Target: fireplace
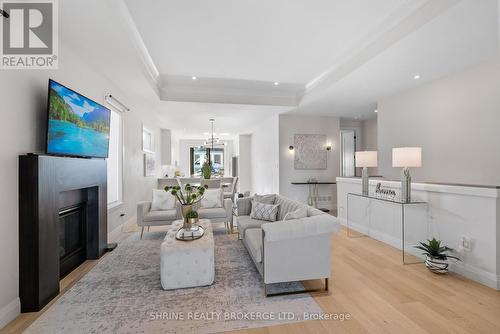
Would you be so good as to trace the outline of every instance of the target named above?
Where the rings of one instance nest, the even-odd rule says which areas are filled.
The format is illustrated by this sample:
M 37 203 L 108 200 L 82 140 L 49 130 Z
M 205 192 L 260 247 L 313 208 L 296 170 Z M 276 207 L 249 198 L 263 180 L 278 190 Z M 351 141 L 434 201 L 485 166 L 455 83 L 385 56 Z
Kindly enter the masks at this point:
M 58 226 L 59 230 L 59 251 L 60 273 L 60 278 L 62 278 L 86 260 L 86 217 L 85 208 L 86 204 L 82 203 L 74 206 L 63 209 L 59 211 L 59 222 Z
M 107 249 L 107 175 L 106 160 L 57 157 L 44 155 L 29 154 L 20 156 L 19 162 L 19 290 L 21 305 L 21 312 L 29 312 L 38 311 L 50 302 L 60 291 L 60 279 L 86 260 L 99 259 Z

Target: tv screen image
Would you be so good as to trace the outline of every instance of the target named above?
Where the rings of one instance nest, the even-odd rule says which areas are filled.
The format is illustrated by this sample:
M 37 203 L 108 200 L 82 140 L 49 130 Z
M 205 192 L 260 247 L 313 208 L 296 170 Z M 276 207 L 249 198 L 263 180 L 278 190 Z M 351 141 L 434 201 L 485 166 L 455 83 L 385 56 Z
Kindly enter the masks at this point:
M 110 123 L 110 110 L 88 98 L 52 80 L 49 80 L 48 115 L 47 140 L 47 153 L 52 154 L 69 156 L 107 158 L 108 154 Z

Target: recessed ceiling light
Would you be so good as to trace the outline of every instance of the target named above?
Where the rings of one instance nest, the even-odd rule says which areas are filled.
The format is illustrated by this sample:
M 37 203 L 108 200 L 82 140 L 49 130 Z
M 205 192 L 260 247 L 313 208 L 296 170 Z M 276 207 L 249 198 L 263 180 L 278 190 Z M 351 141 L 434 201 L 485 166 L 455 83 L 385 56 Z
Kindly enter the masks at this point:
M 279 85 L 279 82 L 274 82 L 274 85 L 277 86 Z
M 192 76 L 192 80 L 197 80 L 197 77 L 196 76 Z
M 374 112 L 377 113 L 378 113 L 378 109 L 375 109 Z
M 414 75 L 414 79 L 417 80 L 419 80 L 421 78 L 419 74 L 415 74 L 417 75 Z

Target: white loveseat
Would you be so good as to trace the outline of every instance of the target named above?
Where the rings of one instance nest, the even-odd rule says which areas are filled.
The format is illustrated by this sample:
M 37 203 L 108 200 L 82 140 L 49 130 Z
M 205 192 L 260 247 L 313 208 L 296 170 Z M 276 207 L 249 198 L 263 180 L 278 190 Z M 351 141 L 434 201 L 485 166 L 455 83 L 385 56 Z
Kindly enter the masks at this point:
M 279 204 L 278 219 L 275 223 L 250 218 L 253 197 L 241 198 L 237 200 L 238 212 L 238 219 L 237 223 L 239 236 L 263 278 L 265 295 L 269 296 L 267 285 L 274 283 L 299 281 L 313 279 L 325 279 L 325 290 L 328 290 L 328 280 L 331 274 L 331 236 L 340 226 L 337 218 L 310 206 L 296 202 L 276 194 L 273 204 Z M 286 214 L 303 207 L 307 207 L 307 217 L 283 221 Z

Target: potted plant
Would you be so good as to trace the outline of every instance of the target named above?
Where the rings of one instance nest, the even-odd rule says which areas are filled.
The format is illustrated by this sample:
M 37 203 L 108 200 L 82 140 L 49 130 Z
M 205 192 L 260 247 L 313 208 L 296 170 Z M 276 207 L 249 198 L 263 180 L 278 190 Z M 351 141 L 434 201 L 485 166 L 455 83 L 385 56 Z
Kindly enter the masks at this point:
M 203 176 L 204 179 L 210 179 L 211 177 L 212 172 L 212 168 L 211 164 L 207 161 L 205 161 L 202 166 L 202 169 L 201 169 Z
M 186 214 L 186 218 L 188 221 L 188 225 L 193 226 L 197 226 L 198 220 L 198 213 L 195 211 L 191 211 Z
M 178 200 L 181 205 L 181 210 L 184 220 L 184 225 L 183 227 L 187 230 L 193 228 L 189 221 L 188 216 L 187 218 L 188 213 L 193 212 L 193 205 L 199 202 L 203 197 L 205 191 L 208 186 L 202 186 L 198 187 L 186 184 L 183 192 L 180 186 L 168 186 L 164 188 L 164 190 L 171 193 Z
M 449 268 L 449 264 L 448 259 L 450 258 L 455 259 L 460 261 L 459 257 L 452 256 L 447 254 L 448 252 L 454 250 L 446 246 L 441 246 L 441 240 L 437 240 L 434 238 L 431 240 L 427 240 L 427 243 L 420 242 L 420 245 L 414 247 L 424 251 L 423 255 L 426 255 L 425 264 L 426 266 L 431 272 L 439 274 L 444 274 L 448 272 Z

